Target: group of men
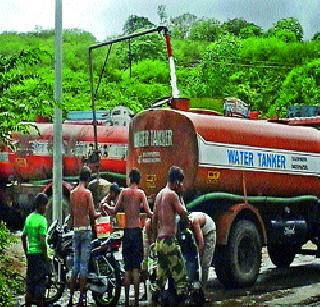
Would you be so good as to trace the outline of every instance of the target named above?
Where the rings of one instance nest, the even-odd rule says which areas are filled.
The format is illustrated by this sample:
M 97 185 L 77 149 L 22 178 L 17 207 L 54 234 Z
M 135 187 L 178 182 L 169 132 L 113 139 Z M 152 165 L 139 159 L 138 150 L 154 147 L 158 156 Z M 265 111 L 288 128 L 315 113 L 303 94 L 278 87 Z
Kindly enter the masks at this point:
M 80 294 L 78 306 L 83 306 L 86 301 L 86 280 L 88 272 L 88 264 L 94 220 L 102 214 L 115 214 L 120 211 L 125 211 L 125 225 L 122 248 L 125 271 L 124 283 L 125 287 L 125 305 L 129 307 L 129 295 L 130 283 L 134 285 L 134 305 L 139 306 L 140 267 L 143 260 L 143 244 L 142 229 L 140 225 L 140 211 L 142 207 L 152 223 L 152 239 L 155 243 L 158 258 L 156 290 L 153 296 L 153 300 L 157 305 L 158 295 L 163 289 L 169 276 L 175 280 L 176 291 L 180 302 L 183 303 L 187 281 L 187 277 L 185 264 L 180 247 L 176 239 L 177 226 L 176 219 L 177 214 L 185 221 L 191 225 L 198 243 L 200 255 L 202 260 L 203 286 L 205 291 L 208 277 L 207 273 L 212 261 L 213 250 L 215 245 L 215 224 L 207 214 L 200 212 L 195 212 L 189 215 L 179 195 L 183 189 L 184 174 L 181 168 L 173 166 L 169 169 L 167 186 L 161 190 L 156 197 L 153 212 L 149 207 L 147 199 L 143 190 L 139 189 L 140 174 L 137 169 L 131 170 L 129 174 L 130 183 L 128 188 L 120 190 L 117 185 L 111 186 L 110 194 L 102 200 L 100 207 L 101 213 L 95 212 L 92 195 L 88 187 L 91 175 L 90 169 L 86 166 L 80 171 L 79 184 L 70 194 L 70 210 L 72 223 L 74 230 L 73 248 L 75 253 L 70 289 L 70 296 L 69 305 L 72 306 L 76 280 L 79 279 L 80 287 Z M 31 306 L 32 300 L 36 300 L 39 306 L 43 305 L 44 286 L 44 276 L 38 276 L 35 272 L 39 263 L 45 264 L 47 260 L 47 250 L 44 238 L 46 234 L 47 224 L 44 214 L 48 200 L 45 194 L 39 194 L 35 199 L 36 211 L 27 218 L 23 232 L 22 240 L 26 256 L 28 261 L 26 285 L 26 306 Z

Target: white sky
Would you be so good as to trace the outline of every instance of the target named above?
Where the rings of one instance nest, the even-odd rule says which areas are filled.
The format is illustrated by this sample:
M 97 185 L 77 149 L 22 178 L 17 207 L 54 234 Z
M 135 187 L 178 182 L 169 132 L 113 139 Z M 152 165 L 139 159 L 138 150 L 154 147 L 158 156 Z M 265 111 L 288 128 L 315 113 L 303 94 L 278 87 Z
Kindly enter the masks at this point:
M 99 40 L 105 39 L 108 35 L 121 34 L 123 25 L 129 15 L 147 16 L 153 23 L 158 24 L 157 7 L 160 3 L 166 5 L 168 16 L 177 16 L 187 12 L 202 17 L 213 17 L 221 21 L 238 17 L 242 17 L 261 26 L 266 29 L 279 19 L 292 16 L 298 18 L 304 29 L 306 39 L 312 38 L 314 33 L 320 31 L 320 0 L 63 0 L 63 28 L 78 28 L 89 31 Z M 53 29 L 55 21 L 55 0 L 0 0 L 0 32 L 12 30 L 19 31 L 29 31 L 34 30 L 36 26 L 40 26 L 44 29 Z

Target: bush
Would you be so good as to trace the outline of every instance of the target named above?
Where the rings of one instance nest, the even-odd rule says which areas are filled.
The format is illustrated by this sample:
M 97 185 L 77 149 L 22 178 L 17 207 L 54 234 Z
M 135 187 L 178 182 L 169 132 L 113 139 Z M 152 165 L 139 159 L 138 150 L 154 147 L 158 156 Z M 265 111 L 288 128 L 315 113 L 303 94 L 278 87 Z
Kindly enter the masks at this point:
M 13 259 L 9 259 L 6 254 L 6 249 L 13 243 L 17 241 L 9 232 L 4 222 L 0 222 L 0 306 L 12 306 L 15 300 L 15 295 L 24 293 L 23 279 L 14 268 Z

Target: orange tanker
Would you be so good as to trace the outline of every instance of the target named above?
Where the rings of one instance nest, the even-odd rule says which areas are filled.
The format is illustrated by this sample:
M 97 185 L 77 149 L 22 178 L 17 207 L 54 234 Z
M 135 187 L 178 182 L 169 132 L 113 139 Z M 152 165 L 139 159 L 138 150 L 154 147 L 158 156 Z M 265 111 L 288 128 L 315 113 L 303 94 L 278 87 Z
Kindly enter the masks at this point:
M 137 115 L 132 123 L 132 128 L 130 132 L 130 147 L 129 168 L 136 165 L 144 175 L 142 183 L 148 194 L 153 194 L 166 184 L 166 171 L 172 165 L 182 166 L 186 175 L 184 188 L 188 191 L 200 192 L 220 191 L 241 194 L 245 184 L 247 195 L 291 196 L 305 194 L 311 194 L 320 196 L 320 182 L 318 178 L 320 174 L 320 134 L 318 130 L 306 127 L 296 127 L 280 125 L 263 120 L 252 120 L 203 114 L 173 110 L 150 110 Z
M 10 154 L 13 156 L 11 160 L 15 158 L 15 163 L 13 163 L 14 175 L 23 181 L 34 180 L 40 180 L 52 178 L 52 169 L 53 161 L 52 157 L 53 141 L 53 125 L 49 123 L 43 123 L 39 124 L 35 124 L 31 132 L 27 134 L 13 134 L 16 150 Z M 78 176 L 80 169 L 93 152 L 94 148 L 93 130 L 91 125 L 67 124 L 62 124 L 63 151 L 63 172 L 64 176 Z M 128 138 L 128 128 L 121 126 L 97 126 L 98 136 L 98 148 L 101 154 L 100 167 L 100 171 L 105 172 L 105 171 L 121 173 L 125 174 Z
M 171 165 L 177 165 L 183 168 L 185 175 L 185 199 L 189 210 L 205 211 L 215 220 L 217 228 L 216 271 L 218 279 L 226 286 L 241 287 L 254 283 L 258 275 L 261 261 L 261 247 L 267 245 L 272 262 L 279 267 L 289 266 L 297 253 L 319 254 L 320 241 L 320 211 L 318 199 L 320 195 L 320 132 L 314 128 L 289 126 L 289 121 L 284 125 L 264 120 L 255 120 L 218 116 L 213 113 L 188 110 L 188 101 L 184 99 L 171 99 L 167 102 L 174 108 L 170 109 L 152 109 L 136 115 L 130 125 L 128 168 L 138 167 L 142 174 L 141 185 L 152 202 L 157 192 L 166 184 L 167 171 Z M 309 240 L 318 246 L 318 251 L 305 250 L 301 247 Z

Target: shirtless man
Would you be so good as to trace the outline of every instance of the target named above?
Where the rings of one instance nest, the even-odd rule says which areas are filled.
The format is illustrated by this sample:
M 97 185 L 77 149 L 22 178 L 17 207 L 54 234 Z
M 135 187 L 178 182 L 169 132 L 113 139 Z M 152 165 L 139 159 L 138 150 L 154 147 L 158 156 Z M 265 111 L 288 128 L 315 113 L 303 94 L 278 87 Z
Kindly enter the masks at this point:
M 99 209 L 103 216 L 106 216 L 110 214 L 108 211 L 107 207 L 104 205 L 112 206 L 110 207 L 115 207 L 116 204 L 119 198 L 119 197 L 121 190 L 118 184 L 117 183 L 113 183 L 110 187 L 110 191 L 102 200 Z
M 125 267 L 125 277 L 124 281 L 125 287 L 125 305 L 129 307 L 129 292 L 131 280 L 133 280 L 135 295 L 135 306 L 139 306 L 139 288 L 140 278 L 139 273 L 141 264 L 143 260 L 143 245 L 142 230 L 140 227 L 140 206 L 141 204 L 149 217 L 152 217 L 152 212 L 149 207 L 145 194 L 138 186 L 140 182 L 140 172 L 136 169 L 130 170 L 129 177 L 130 183 L 129 188 L 123 189 L 120 194 L 119 199 L 115 207 L 105 205 L 106 209 L 110 212 L 114 214 L 122 209 L 125 211 L 125 223 L 124 236 L 122 246 L 122 251 Z
M 179 245 L 176 240 L 176 233 L 177 229 L 176 224 L 176 214 L 179 214 L 183 220 L 188 220 L 188 214 L 184 206 L 183 207 L 176 192 L 180 190 L 184 175 L 182 170 L 178 166 L 173 166 L 169 169 L 167 186 L 159 192 L 156 198 L 152 225 L 153 229 L 154 238 L 156 238 L 156 249 L 158 258 L 157 277 L 157 292 L 153 296 L 153 300 L 155 305 L 160 291 L 162 291 L 166 283 L 168 277 L 172 276 L 175 282 L 176 289 L 179 303 L 183 304 L 184 299 L 183 295 L 187 286 L 186 271 L 184 262 Z
M 85 166 L 80 170 L 79 184 L 75 189 L 71 191 L 70 200 L 70 205 L 71 221 L 74 228 L 73 249 L 75 253 L 74 256 L 74 264 L 70 286 L 70 296 L 69 305 L 72 306 L 72 300 L 74 292 L 76 280 L 79 275 L 80 281 L 80 291 L 79 306 L 84 306 L 86 299 L 86 287 L 90 249 L 90 243 L 92 239 L 92 228 L 94 224 L 94 219 L 100 215 L 95 214 L 92 194 L 88 188 L 91 175 L 91 171 L 89 167 Z
M 201 262 L 202 270 L 202 286 L 205 296 L 207 293 L 207 283 L 208 279 L 209 267 L 211 266 L 213 255 L 215 249 L 216 237 L 216 227 L 214 222 L 210 216 L 205 213 L 201 212 L 192 212 L 189 216 L 193 231 L 198 244 Z

